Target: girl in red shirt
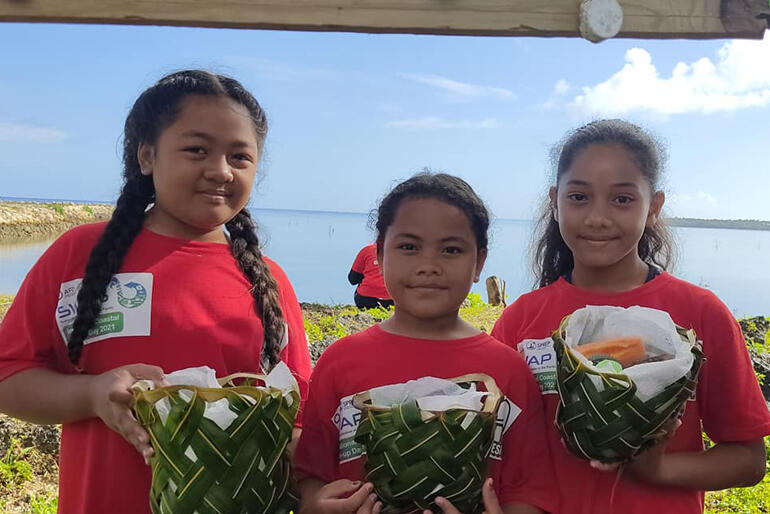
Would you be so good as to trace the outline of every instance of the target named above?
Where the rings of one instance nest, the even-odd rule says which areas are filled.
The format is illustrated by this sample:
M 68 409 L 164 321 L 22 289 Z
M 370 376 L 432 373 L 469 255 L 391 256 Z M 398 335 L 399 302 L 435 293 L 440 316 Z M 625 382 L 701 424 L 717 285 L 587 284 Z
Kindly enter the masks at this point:
M 499 442 L 490 456 L 489 469 L 495 487 L 488 481 L 482 490 L 487 514 L 535 513 L 554 510 L 551 462 L 542 429 L 544 421 L 539 389 L 519 354 L 461 319 L 458 312 L 474 281 L 478 281 L 487 253 L 488 210 L 468 184 L 455 176 L 425 173 L 417 175 L 395 187 L 379 206 L 377 224 L 377 253 L 387 288 L 395 302 L 393 315 L 380 324 L 337 341 L 325 351 L 313 371 L 302 433 L 294 457 L 302 494 L 301 514 L 349 513 L 364 514 L 381 511 L 372 483 L 364 483 L 363 448 L 353 440 L 361 413 L 351 405 L 351 395 L 384 385 L 398 384 L 423 377 L 451 378 L 478 371 L 492 376 L 509 401 L 498 416 Z M 435 503 L 447 514 L 458 514 L 447 499 L 438 498 Z
M 764 476 L 766 455 L 762 437 L 770 434 L 770 413 L 761 395 L 739 326 L 725 305 L 712 292 L 671 276 L 665 271 L 672 264 L 672 237 L 660 216 L 665 197 L 659 186 L 663 158 L 656 142 L 639 127 L 621 120 L 595 121 L 573 132 L 564 142 L 559 156 L 555 184 L 551 187 L 535 247 L 535 265 L 540 288 L 519 298 L 506 309 L 491 334 L 520 351 L 539 381 L 546 407 L 548 437 L 562 499 L 560 513 L 589 514 L 668 512 L 691 514 L 703 512 L 703 491 L 756 484 Z M 664 440 L 629 463 L 615 486 L 616 474 L 571 455 L 561 443 L 559 434 L 552 422 L 559 400 L 555 385 L 556 357 L 550 336 L 564 316 L 587 305 L 644 306 L 667 311 L 678 325 L 696 330 L 707 359 L 702 367 L 695 398 L 688 402 L 679 426 Z M 702 430 L 717 444 L 705 451 Z
M 253 219 L 245 207 L 252 188 L 267 131 L 266 115 L 254 97 L 237 80 L 193 69 L 168 75 L 142 93 L 128 114 L 124 130 L 123 187 L 110 222 L 79 226 L 60 237 L 32 268 L 0 327 L 0 411 L 36 423 L 63 424 L 60 457 L 59 512 L 63 514 L 112 512 L 130 514 L 149 513 L 150 468 L 144 464 L 152 452 L 148 435 L 132 415 L 131 385 L 140 378 L 163 384 L 163 373 L 206 364 L 222 376 L 241 371 L 260 371 L 285 359 L 305 391 L 310 363 L 300 308 L 287 277 L 275 263 L 262 255 Z

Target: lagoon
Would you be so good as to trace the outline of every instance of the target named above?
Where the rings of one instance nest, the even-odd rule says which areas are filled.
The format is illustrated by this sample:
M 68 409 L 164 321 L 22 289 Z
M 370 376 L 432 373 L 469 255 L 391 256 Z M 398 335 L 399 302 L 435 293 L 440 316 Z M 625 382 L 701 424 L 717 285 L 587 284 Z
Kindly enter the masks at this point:
M 355 255 L 362 246 L 373 241 L 374 233 L 367 228 L 368 214 L 268 209 L 252 209 L 260 226 L 259 233 L 267 254 L 281 265 L 291 280 L 300 301 L 333 304 L 352 303 L 353 290 L 346 278 Z M 674 231 L 679 245 L 678 267 L 673 271 L 677 276 L 713 290 L 737 316 L 766 315 L 770 310 L 770 274 L 767 270 L 770 253 L 770 231 L 675 227 Z M 484 278 L 494 273 L 506 281 L 509 301 L 531 289 L 533 280 L 527 255 L 531 235 L 532 221 L 497 219 L 492 224 L 488 259 L 480 284 L 475 284 L 472 291 L 486 297 Z M 54 239 L 38 242 L 0 243 L 0 294 L 15 294 L 28 270 L 51 243 Z

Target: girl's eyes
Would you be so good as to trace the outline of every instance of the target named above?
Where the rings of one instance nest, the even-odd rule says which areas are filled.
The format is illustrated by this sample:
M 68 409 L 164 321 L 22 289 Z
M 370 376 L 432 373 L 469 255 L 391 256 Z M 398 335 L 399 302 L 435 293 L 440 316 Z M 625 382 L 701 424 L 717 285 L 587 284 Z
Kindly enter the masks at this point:
M 448 254 L 453 255 L 459 254 L 463 252 L 461 249 L 457 247 L 445 247 L 443 251 Z
M 626 195 L 620 195 L 615 199 L 616 203 L 623 205 L 631 203 L 633 201 L 633 197 Z
M 242 163 L 246 163 L 246 164 L 254 162 L 251 156 L 247 154 L 237 154 L 233 156 L 233 159 L 237 161 L 242 161 Z
M 582 202 L 580 201 L 585 201 L 587 198 L 585 194 L 576 192 L 571 193 L 567 194 L 567 198 L 573 201 Z
M 205 155 L 205 149 L 202 147 L 196 146 L 193 146 L 185 148 L 184 149 L 183 151 L 189 153 L 197 155 Z
M 397 245 L 397 248 L 403 250 L 408 251 L 412 251 L 416 249 L 415 245 L 411 243 L 401 243 Z

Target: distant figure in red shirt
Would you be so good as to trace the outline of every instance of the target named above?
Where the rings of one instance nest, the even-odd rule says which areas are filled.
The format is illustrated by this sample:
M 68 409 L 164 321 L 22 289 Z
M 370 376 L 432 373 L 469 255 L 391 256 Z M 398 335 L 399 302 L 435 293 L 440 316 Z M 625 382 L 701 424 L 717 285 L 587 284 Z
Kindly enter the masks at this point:
M 356 257 L 348 275 L 349 282 L 353 285 L 358 284 L 354 296 L 356 306 L 361 309 L 375 308 L 381 306 L 386 308 L 392 306 L 393 302 L 386 288 L 378 263 L 376 245 L 372 244 L 362 248 Z

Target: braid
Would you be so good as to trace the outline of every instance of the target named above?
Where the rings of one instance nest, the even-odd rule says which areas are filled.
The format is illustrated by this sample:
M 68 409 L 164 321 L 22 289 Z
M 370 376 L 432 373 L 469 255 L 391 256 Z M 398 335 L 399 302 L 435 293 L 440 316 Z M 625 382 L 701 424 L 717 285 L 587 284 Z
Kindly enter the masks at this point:
M 115 210 L 102 235 L 90 254 L 85 273 L 77 298 L 77 313 L 68 342 L 69 358 L 74 365 L 78 364 L 82 351 L 83 343 L 101 311 L 103 298 L 113 275 L 117 273 L 130 246 L 142 228 L 146 209 L 153 197 L 154 191 L 151 178 L 140 175 L 133 179 L 126 181 L 117 202 Z
M 232 252 L 238 263 L 239 267 L 252 285 L 251 294 L 255 301 L 255 310 L 262 321 L 264 333 L 264 341 L 261 358 L 262 362 L 267 363 L 270 369 L 280 361 L 281 342 L 286 329 L 279 299 L 277 283 L 273 277 L 267 264 L 262 256 L 256 232 L 256 225 L 247 209 L 243 208 L 235 217 L 225 225 L 230 235 L 230 244 Z

